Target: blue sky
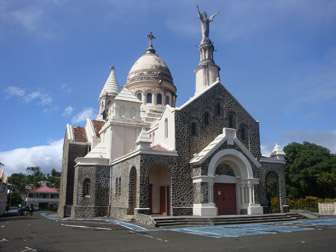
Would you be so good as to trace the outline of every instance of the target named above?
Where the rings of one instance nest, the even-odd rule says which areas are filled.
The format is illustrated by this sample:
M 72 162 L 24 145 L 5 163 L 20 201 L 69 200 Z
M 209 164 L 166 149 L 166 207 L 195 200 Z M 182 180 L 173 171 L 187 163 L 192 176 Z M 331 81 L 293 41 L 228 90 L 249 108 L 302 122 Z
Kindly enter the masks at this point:
M 5 173 L 24 172 L 26 167 L 38 165 L 47 173 L 53 168 L 61 170 L 61 153 L 66 124 L 83 125 L 86 117 L 95 118 L 98 111 L 98 96 L 109 74 L 111 65 L 116 66 L 116 75 L 120 85 L 125 84 L 127 75 L 134 62 L 143 54 L 148 44 L 147 34 L 152 31 L 157 39 L 153 41 L 153 46 L 169 67 L 178 90 L 177 106 L 181 106 L 195 93 L 195 70 L 199 60 L 198 46 L 201 39 L 201 25 L 197 16 L 196 3 L 210 15 L 220 11 L 210 26 L 210 35 L 216 50 L 214 57 L 216 64 L 221 67 L 221 81 L 260 124 L 261 141 L 263 154 L 268 155 L 276 142 L 283 146 L 291 142 L 311 141 L 329 148 L 332 152 L 336 151 L 336 0 L 283 0 L 279 1 L 245 0 L 218 0 L 214 1 L 164 0 L 126 0 L 122 1 L 112 0 L 0 0 L 0 93 L 1 121 L 0 162 L 5 163 Z

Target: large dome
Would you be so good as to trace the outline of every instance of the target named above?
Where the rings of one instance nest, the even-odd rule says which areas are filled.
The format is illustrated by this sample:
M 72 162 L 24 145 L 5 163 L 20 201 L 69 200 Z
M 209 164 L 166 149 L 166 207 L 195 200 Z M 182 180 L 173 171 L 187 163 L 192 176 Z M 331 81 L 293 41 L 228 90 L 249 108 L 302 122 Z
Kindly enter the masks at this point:
M 173 79 L 171 75 L 170 71 L 165 63 L 157 54 L 153 53 L 153 51 L 147 50 L 145 54 L 140 57 L 134 64 L 131 69 L 128 75 L 126 85 L 133 83 L 145 81 L 157 81 L 161 82 L 164 81 L 169 83 L 173 85 Z

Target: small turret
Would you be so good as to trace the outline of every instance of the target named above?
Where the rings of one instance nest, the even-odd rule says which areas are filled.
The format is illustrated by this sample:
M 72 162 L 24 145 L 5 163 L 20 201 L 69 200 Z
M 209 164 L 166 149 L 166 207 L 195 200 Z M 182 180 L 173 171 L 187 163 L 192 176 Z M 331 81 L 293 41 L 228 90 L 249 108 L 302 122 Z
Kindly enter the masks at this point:
M 101 92 L 98 100 L 100 104 L 99 115 L 98 113 L 97 120 L 107 120 L 108 114 L 108 109 L 112 103 L 115 97 L 119 94 L 120 90 L 116 77 L 114 72 L 115 68 L 114 66 L 111 66 L 111 71 Z
M 285 159 L 285 154 L 283 150 L 277 142 L 271 154 L 272 159 L 273 158 L 277 158 L 276 159 L 284 161 Z

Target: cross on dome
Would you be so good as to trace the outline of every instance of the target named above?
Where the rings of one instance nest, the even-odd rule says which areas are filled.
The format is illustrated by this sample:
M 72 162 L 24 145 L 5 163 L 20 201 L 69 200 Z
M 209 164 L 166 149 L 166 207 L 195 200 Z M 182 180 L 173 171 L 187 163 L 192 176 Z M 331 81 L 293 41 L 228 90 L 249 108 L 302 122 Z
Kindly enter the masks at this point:
M 148 37 L 150 41 L 149 40 L 149 45 L 147 49 L 146 48 L 146 53 L 155 53 L 155 50 L 152 45 L 152 40 L 157 38 L 151 33 L 153 32 L 151 32 L 145 37 Z

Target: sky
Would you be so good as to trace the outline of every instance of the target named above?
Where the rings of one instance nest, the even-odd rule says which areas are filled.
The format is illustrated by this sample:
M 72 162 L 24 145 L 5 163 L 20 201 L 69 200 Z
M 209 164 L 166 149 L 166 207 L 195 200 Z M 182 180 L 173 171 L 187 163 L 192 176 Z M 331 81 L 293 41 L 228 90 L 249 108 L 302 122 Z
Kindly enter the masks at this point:
M 260 124 L 261 147 L 263 155 L 269 155 L 277 141 L 282 147 L 292 142 L 309 141 L 329 148 L 333 154 L 336 150 L 336 0 L 202 0 L 198 1 L 182 0 L 96 0 L 0 0 L 0 162 L 4 164 L 5 174 L 24 172 L 28 166 L 40 166 L 43 172 L 48 173 L 54 168 L 60 171 L 63 141 L 66 124 L 84 126 L 86 118 L 95 119 L 99 108 L 98 97 L 110 72 L 110 66 L 114 64 L 117 78 L 120 86 L 124 85 L 129 71 L 134 63 L 145 51 L 148 45 L 147 33 L 152 32 L 156 38 L 153 42 L 156 52 L 165 62 L 171 71 L 177 90 L 177 106 L 181 106 L 195 94 L 195 69 L 199 62 L 198 46 L 201 40 L 201 24 L 198 18 L 196 4 L 210 15 L 220 12 L 210 24 L 210 37 L 215 47 L 214 60 L 221 69 L 220 74 L 222 83 Z

